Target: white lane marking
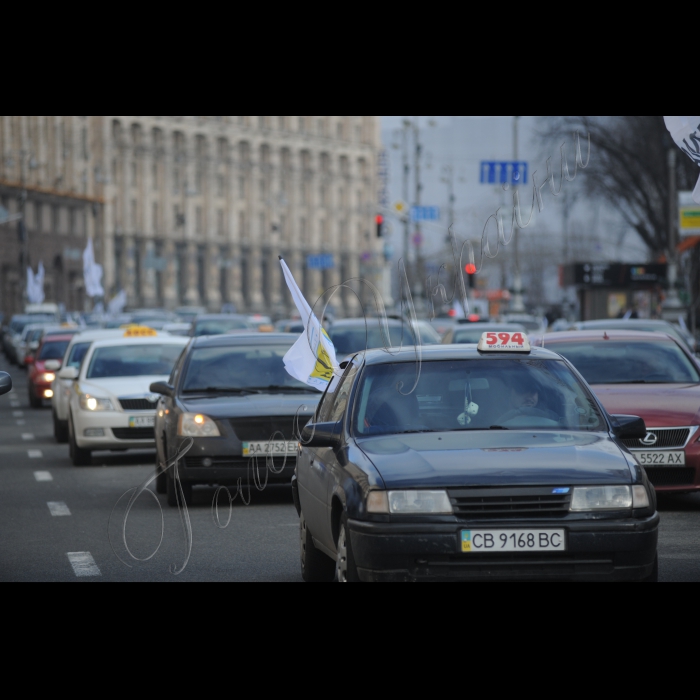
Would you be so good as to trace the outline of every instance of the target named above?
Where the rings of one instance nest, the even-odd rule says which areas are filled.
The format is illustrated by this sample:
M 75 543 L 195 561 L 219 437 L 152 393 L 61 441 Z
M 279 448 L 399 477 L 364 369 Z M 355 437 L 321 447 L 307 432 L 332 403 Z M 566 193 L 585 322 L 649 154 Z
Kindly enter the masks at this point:
M 16 423 L 18 426 L 22 426 L 25 425 L 26 421 L 22 419 L 23 420 L 17 420 Z
M 24 416 L 24 415 L 23 411 L 19 410 L 21 411 L 13 411 L 13 417 L 20 418 Z
M 34 476 L 37 482 L 53 481 L 53 477 L 49 471 L 35 471 Z
M 50 511 L 52 516 L 70 516 L 71 514 L 70 510 L 64 502 L 47 502 L 47 505 Z
M 22 433 L 21 436 L 23 440 L 28 441 L 34 440 L 35 438 L 34 434 L 28 433 Z
M 18 408 L 20 407 L 20 403 L 17 401 L 12 401 L 11 400 L 10 405 L 12 408 Z
M 100 576 L 101 573 L 92 556 L 89 552 L 69 552 L 67 555 L 72 566 L 75 574 L 78 577 Z
M 41 450 L 28 450 L 28 454 L 29 458 L 42 458 L 43 454 Z

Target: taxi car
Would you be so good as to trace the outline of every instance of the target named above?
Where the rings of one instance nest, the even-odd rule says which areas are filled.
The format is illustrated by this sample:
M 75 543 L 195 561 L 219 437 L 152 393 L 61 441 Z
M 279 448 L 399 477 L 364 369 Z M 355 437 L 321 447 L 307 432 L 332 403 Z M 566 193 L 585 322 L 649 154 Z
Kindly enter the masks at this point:
M 672 336 L 656 332 L 610 329 L 562 332 L 544 336 L 545 346 L 567 358 L 583 376 L 607 410 L 612 413 L 634 412 L 644 419 L 647 429 L 645 436 L 626 439 L 624 443 L 644 469 L 657 492 L 683 493 L 700 490 L 700 369 L 698 361 L 685 345 Z
M 51 384 L 52 395 L 51 400 L 54 437 L 57 443 L 68 443 L 68 427 L 69 401 L 76 378 L 66 378 L 56 371 L 61 368 L 74 368 L 79 370 L 86 353 L 92 343 L 98 340 L 123 338 L 125 331 L 121 329 L 97 329 L 93 330 L 85 330 L 73 336 L 66 350 L 62 362 L 50 367 L 56 376 Z M 73 377 L 73 373 L 69 372 L 64 373 Z
M 609 415 L 568 361 L 549 350 L 529 347 L 526 336 L 486 333 L 477 346 L 445 345 L 422 348 L 419 366 L 414 348 L 366 352 L 345 363 L 344 375 L 329 385 L 311 422 L 302 431 L 293 492 L 300 519 L 300 553 L 302 577 L 308 581 L 332 580 L 336 571 L 339 581 L 532 579 L 567 580 L 657 580 L 657 535 L 659 519 L 654 492 L 643 470 L 620 441 L 647 434 L 642 420 L 635 416 Z
M 187 338 L 161 335 L 150 329 L 135 328 L 124 331 L 121 338 L 95 341 L 90 345 L 79 368 L 68 366 L 59 372 L 59 378 L 73 381 L 68 408 L 68 427 L 70 456 L 75 466 L 90 464 L 92 450 L 150 449 L 154 447 L 154 425 L 156 404 L 160 396 L 149 391 L 151 382 L 167 379 L 177 359 L 188 342 Z

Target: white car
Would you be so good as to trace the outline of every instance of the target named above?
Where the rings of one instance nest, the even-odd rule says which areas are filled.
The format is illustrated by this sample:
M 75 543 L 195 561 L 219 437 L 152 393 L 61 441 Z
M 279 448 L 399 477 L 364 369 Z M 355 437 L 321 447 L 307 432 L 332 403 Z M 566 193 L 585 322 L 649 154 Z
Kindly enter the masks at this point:
M 150 383 L 168 380 L 173 366 L 190 339 L 160 334 L 152 330 L 145 338 L 138 329 L 125 331 L 123 338 L 94 341 L 88 349 L 79 369 L 74 367 L 66 367 L 59 372 L 58 378 L 73 381 L 68 408 L 68 426 L 70 455 L 75 466 L 90 464 L 92 450 L 155 449 L 154 428 L 156 405 L 160 396 L 150 392 Z
M 60 371 L 50 386 L 53 392 L 51 401 L 54 433 L 54 437 L 58 443 L 68 443 L 68 428 L 69 400 L 75 380 L 61 378 Z M 60 367 L 65 368 L 72 367 L 79 370 L 86 353 L 92 343 L 98 340 L 115 339 L 124 338 L 125 329 L 99 329 L 84 331 L 75 335 L 72 339 L 67 349 L 61 364 L 56 363 L 56 368 Z M 54 371 L 53 367 L 49 368 Z

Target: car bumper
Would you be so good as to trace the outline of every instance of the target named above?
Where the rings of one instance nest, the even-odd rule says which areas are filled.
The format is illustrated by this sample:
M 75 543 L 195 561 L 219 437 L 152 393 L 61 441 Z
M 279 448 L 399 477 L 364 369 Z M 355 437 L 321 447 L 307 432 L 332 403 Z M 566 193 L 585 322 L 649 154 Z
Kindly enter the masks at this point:
M 656 513 L 647 519 L 641 520 L 559 522 L 555 526 L 566 530 L 567 551 L 559 553 L 544 552 L 491 554 L 473 554 L 460 552 L 460 534 L 462 529 L 531 529 L 555 527 L 552 522 L 530 523 L 507 522 L 496 525 L 480 522 L 465 524 L 428 524 L 376 523 L 349 519 L 348 525 L 353 554 L 362 581 L 501 580 L 633 581 L 643 579 L 652 572 L 656 555 L 659 517 Z
M 92 412 L 79 410 L 73 412 L 72 417 L 76 443 L 81 449 L 94 450 L 137 449 L 155 449 L 155 437 L 153 428 L 147 429 L 131 428 L 129 421 L 131 416 L 151 416 L 155 413 L 136 413 L 130 414 L 115 412 Z M 102 435 L 85 435 L 86 431 L 102 430 Z

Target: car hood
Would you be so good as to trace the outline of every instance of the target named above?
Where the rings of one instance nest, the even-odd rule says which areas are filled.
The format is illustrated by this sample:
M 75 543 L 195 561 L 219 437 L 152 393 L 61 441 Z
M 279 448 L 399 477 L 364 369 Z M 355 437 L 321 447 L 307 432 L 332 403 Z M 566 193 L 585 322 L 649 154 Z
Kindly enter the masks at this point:
M 700 384 L 628 384 L 626 385 L 595 385 L 591 387 L 603 405 L 610 414 L 628 414 L 641 416 L 647 425 L 653 427 L 674 427 L 698 424 L 700 417 Z
M 387 489 L 427 487 L 460 487 L 498 485 L 558 485 L 632 483 L 632 474 L 623 454 L 606 433 L 500 431 L 450 432 L 377 437 L 359 440 L 358 445 L 379 471 Z
M 189 398 L 180 396 L 179 401 L 184 411 L 205 414 L 212 418 L 223 418 L 257 416 L 276 416 L 285 415 L 294 416 L 298 412 L 300 416 L 309 416 L 314 412 L 322 394 L 317 395 L 301 393 L 299 394 L 255 394 L 240 396 L 220 396 Z
M 82 380 L 79 383 L 81 392 L 92 394 L 97 397 L 105 397 L 109 396 L 122 397 L 143 396 L 151 394 L 150 389 L 150 384 L 154 382 L 163 381 L 167 381 L 168 376 L 157 375 L 156 376 L 125 377 Z M 154 402 L 154 410 L 156 405 Z

